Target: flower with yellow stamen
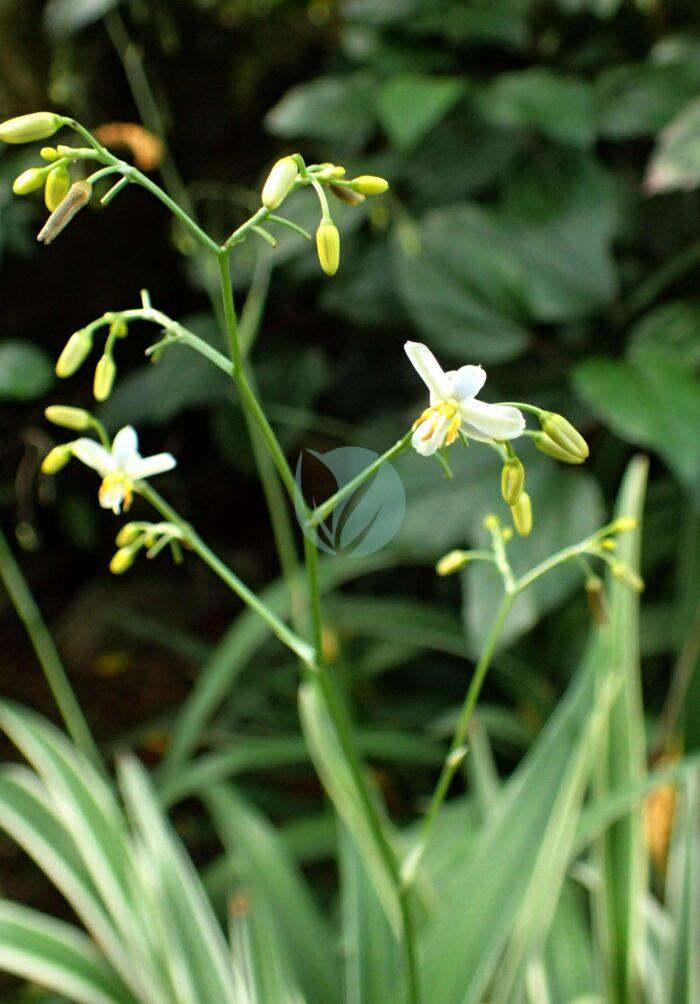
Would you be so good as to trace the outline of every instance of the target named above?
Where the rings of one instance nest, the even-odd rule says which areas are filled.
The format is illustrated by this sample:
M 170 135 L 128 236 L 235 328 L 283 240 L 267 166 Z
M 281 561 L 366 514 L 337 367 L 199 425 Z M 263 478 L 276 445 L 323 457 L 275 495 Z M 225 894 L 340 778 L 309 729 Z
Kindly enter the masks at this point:
M 422 343 L 406 342 L 405 347 L 406 354 L 430 392 L 430 405 L 419 417 L 413 427 L 412 446 L 423 456 L 431 455 L 444 445 L 451 445 L 460 433 L 482 442 L 509 440 L 520 436 L 526 427 L 524 417 L 518 409 L 508 405 L 490 404 L 477 400 L 476 396 L 486 380 L 486 374 L 481 366 L 467 365 L 455 371 L 444 372 L 432 352 Z
M 167 452 L 144 458 L 139 454 L 137 433 L 130 425 L 117 432 L 110 450 L 91 439 L 81 437 L 71 445 L 72 455 L 99 473 L 103 480 L 99 492 L 100 505 L 118 514 L 123 510 L 128 510 L 132 502 L 134 491 L 140 481 L 172 469 L 176 464 L 174 457 Z

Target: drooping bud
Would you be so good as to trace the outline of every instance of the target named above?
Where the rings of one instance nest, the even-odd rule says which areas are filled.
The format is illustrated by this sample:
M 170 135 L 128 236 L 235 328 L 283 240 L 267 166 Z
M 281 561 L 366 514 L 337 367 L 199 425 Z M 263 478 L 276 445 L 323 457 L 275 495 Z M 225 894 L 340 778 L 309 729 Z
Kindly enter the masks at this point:
M 347 204 L 355 206 L 365 202 L 365 196 L 361 193 L 353 190 L 346 185 L 332 185 L 329 186 L 330 191 L 338 198 Z
M 99 360 L 95 370 L 93 386 L 93 391 L 95 399 L 100 402 L 107 400 L 110 396 L 116 375 L 116 365 L 111 355 L 104 354 Z
M 64 164 L 58 166 L 49 172 L 46 182 L 44 197 L 47 209 L 52 212 L 57 208 L 66 196 L 70 188 L 70 174 L 67 166 Z
M 75 216 L 90 200 L 92 193 L 92 184 L 86 180 L 73 183 L 64 198 L 52 212 L 45 224 L 37 236 L 37 240 L 47 245 L 51 243 L 65 228 Z
M 615 561 L 610 564 L 612 574 L 616 579 L 636 592 L 640 593 L 644 590 L 645 586 L 643 579 L 639 576 L 635 570 L 625 563 L 620 561 Z
M 134 542 L 143 532 L 143 528 L 136 523 L 127 523 L 121 527 L 116 537 L 115 543 L 121 548 Z
M 72 449 L 71 444 L 62 444 L 52 448 L 44 458 L 41 465 L 41 470 L 44 474 L 51 475 L 55 475 L 68 464 L 72 457 Z
M 135 556 L 133 550 L 122 546 L 112 557 L 109 567 L 111 572 L 116 575 L 124 574 L 133 564 Z
M 40 154 L 41 158 L 48 162 L 53 162 L 59 159 L 61 156 L 57 148 L 47 146 L 40 149 Z
M 533 437 L 536 446 L 541 452 L 550 457 L 561 462 L 571 464 L 580 464 L 584 462 L 584 458 L 570 453 L 559 446 L 544 432 L 533 433 Z
M 506 503 L 510 506 L 516 505 L 524 488 L 525 480 L 525 471 L 522 463 L 517 457 L 512 457 L 507 460 L 502 469 L 501 484 L 502 497 Z
M 20 174 L 14 181 L 12 187 L 13 192 L 17 195 L 25 195 L 43 186 L 46 176 L 46 169 L 42 168 L 29 168 Z
M 56 425 L 78 431 L 83 431 L 89 428 L 92 424 L 92 418 L 89 412 L 84 409 L 69 406 L 59 405 L 54 405 L 46 408 L 44 413 L 47 420 Z
M 293 157 L 287 156 L 277 161 L 273 166 L 263 187 L 262 194 L 262 203 L 268 210 L 274 210 L 280 205 L 289 193 L 298 177 L 298 166 Z
M 322 221 L 317 230 L 316 235 L 317 252 L 322 269 L 327 275 L 332 276 L 337 272 L 339 265 L 340 242 L 338 229 L 332 221 Z
M 26 143 L 41 140 L 51 136 L 62 126 L 62 117 L 52 112 L 35 112 L 10 119 L 0 123 L 0 140 L 9 143 Z
M 389 187 L 388 181 L 382 177 L 369 175 L 363 175 L 353 179 L 349 182 L 355 190 L 366 196 L 379 195 L 387 191 Z
M 527 492 L 522 491 L 517 503 L 511 507 L 511 514 L 514 526 L 517 532 L 520 536 L 527 537 L 531 532 L 533 524 L 532 508 L 530 496 Z
M 467 564 L 469 560 L 469 555 L 465 552 L 461 550 L 453 550 L 441 558 L 436 565 L 436 571 L 439 576 L 444 577 L 455 573 Z
M 591 615 L 595 623 L 601 626 L 607 622 L 608 618 L 604 586 L 602 580 L 596 575 L 590 575 L 585 582 L 585 586 L 588 603 Z
M 56 364 L 55 370 L 58 377 L 65 378 L 72 376 L 81 366 L 89 354 L 92 348 L 92 335 L 84 328 L 71 335 L 63 350 Z
M 560 414 L 549 412 L 542 412 L 539 417 L 542 428 L 549 438 L 558 446 L 567 453 L 578 458 L 582 463 L 589 455 L 589 449 L 585 440 L 570 422 Z

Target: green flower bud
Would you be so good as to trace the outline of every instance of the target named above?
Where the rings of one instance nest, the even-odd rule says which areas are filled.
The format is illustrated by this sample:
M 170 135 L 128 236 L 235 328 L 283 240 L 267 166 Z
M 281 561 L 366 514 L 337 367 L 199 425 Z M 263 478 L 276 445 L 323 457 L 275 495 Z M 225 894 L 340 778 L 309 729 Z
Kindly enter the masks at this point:
M 116 375 L 116 365 L 113 359 L 110 355 L 105 354 L 99 360 L 95 370 L 93 389 L 94 396 L 96 400 L 101 402 L 106 400 L 110 396 Z
M 639 520 L 634 517 L 620 517 L 615 519 L 611 527 L 611 532 L 615 533 L 628 532 L 632 531 L 638 528 L 639 524 Z
M 51 475 L 57 474 L 72 459 L 72 449 L 71 444 L 64 444 L 53 447 L 44 458 L 41 465 L 41 470 L 44 474 Z
M 92 192 L 92 184 L 86 180 L 74 183 L 69 189 L 65 197 L 53 211 L 37 236 L 37 240 L 48 245 L 61 233 L 74 217 L 90 200 Z
M 127 336 L 128 332 L 128 325 L 122 316 L 118 316 L 111 321 L 109 331 L 110 335 L 117 338 L 123 338 Z
M 316 232 L 316 241 L 319 260 L 323 271 L 331 277 L 338 271 L 340 244 L 339 233 L 336 226 L 330 221 L 322 221 Z
M 92 335 L 86 330 L 80 330 L 72 334 L 61 353 L 56 365 L 55 370 L 58 377 L 65 378 L 72 376 L 81 366 L 89 354 L 92 348 Z
M 10 119 L 0 123 L 0 140 L 9 143 L 24 143 L 37 141 L 50 137 L 59 129 L 62 124 L 61 116 L 50 112 L 36 112 Z
M 44 196 L 46 208 L 51 212 L 55 210 L 65 198 L 70 188 L 70 174 L 67 166 L 63 164 L 50 171 L 47 177 Z
M 589 449 L 585 440 L 569 421 L 561 415 L 549 412 L 542 412 L 540 416 L 540 422 L 544 431 L 554 443 L 567 453 L 576 457 L 582 462 L 589 456 Z
M 298 166 L 293 157 L 289 156 L 277 161 L 273 166 L 262 190 L 262 203 L 268 210 L 274 210 L 280 205 L 289 193 L 298 177 Z
M 644 582 L 640 576 L 628 565 L 623 562 L 615 561 L 610 564 L 612 574 L 616 579 L 636 592 L 641 593 L 645 587 Z
M 561 448 L 546 433 L 542 432 L 533 434 L 536 447 L 543 453 L 548 456 L 563 463 L 574 464 L 580 464 L 584 462 L 584 458 L 581 457 Z
M 514 526 L 517 532 L 520 536 L 527 537 L 531 533 L 533 522 L 531 499 L 527 492 L 522 491 L 517 503 L 511 507 L 511 514 Z
M 523 490 L 525 482 L 525 471 L 522 463 L 519 459 L 512 457 L 504 465 L 502 469 L 501 486 L 502 497 L 509 506 L 513 506 L 517 504 Z
M 452 574 L 460 570 L 469 560 L 467 553 L 461 550 L 453 550 L 441 558 L 436 565 L 436 571 L 438 575 L 444 577 Z
M 46 169 L 42 168 L 29 168 L 20 174 L 14 181 L 12 186 L 13 192 L 17 195 L 25 195 L 43 186 L 46 176 Z
M 40 157 L 48 162 L 52 162 L 58 160 L 61 156 L 57 148 L 47 146 L 40 149 Z
M 133 543 L 143 532 L 142 526 L 136 523 L 128 523 L 121 527 L 116 537 L 115 543 L 121 548 Z
M 112 573 L 118 575 L 125 573 L 133 564 L 135 556 L 133 551 L 127 547 L 122 547 L 115 553 L 110 562 L 109 568 Z
M 351 184 L 355 191 L 359 192 L 365 196 L 382 194 L 388 190 L 389 184 L 387 180 L 379 176 L 363 175 L 351 180 Z
M 79 431 L 83 431 L 91 427 L 92 423 L 92 416 L 84 409 L 69 406 L 57 405 L 46 407 L 44 414 L 47 420 L 59 426 Z

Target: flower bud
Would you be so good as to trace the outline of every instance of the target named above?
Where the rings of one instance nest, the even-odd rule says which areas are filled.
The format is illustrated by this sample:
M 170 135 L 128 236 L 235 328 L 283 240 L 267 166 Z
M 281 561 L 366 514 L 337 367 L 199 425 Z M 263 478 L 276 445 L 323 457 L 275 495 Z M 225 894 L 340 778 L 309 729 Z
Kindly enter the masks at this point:
M 24 143 L 37 141 L 50 137 L 59 129 L 62 124 L 61 116 L 50 112 L 37 112 L 16 117 L 0 123 L 0 140 L 9 143 Z
M 127 336 L 128 332 L 128 325 L 122 316 L 118 316 L 111 321 L 109 331 L 110 336 L 118 338 L 123 338 Z
M 608 618 L 604 586 L 601 579 L 595 575 L 590 575 L 585 582 L 585 586 L 588 603 L 591 615 L 595 623 L 601 626 L 607 622 Z
M 79 431 L 83 431 L 91 427 L 92 421 L 92 416 L 84 409 L 69 406 L 57 405 L 46 407 L 44 414 L 47 420 L 59 426 Z
M 58 377 L 65 378 L 72 376 L 81 366 L 89 354 L 92 348 L 92 336 L 88 331 L 81 329 L 71 335 L 63 350 L 56 364 L 55 370 Z
M 79 211 L 89 202 L 92 194 L 92 184 L 86 180 L 74 183 L 69 189 L 65 197 L 53 211 L 37 236 L 37 240 L 47 245 L 51 243 L 65 228 Z
M 461 550 L 453 550 L 441 558 L 436 565 L 436 571 L 438 575 L 444 577 L 455 573 L 468 563 L 469 557 L 467 553 Z
M 262 203 L 268 210 L 274 210 L 280 205 L 289 193 L 298 177 L 298 166 L 293 157 L 287 156 L 277 161 L 273 166 L 263 187 L 262 194 Z
M 61 444 L 51 449 L 44 458 L 41 465 L 41 470 L 44 474 L 51 475 L 55 475 L 68 464 L 72 457 L 72 448 L 71 444 Z
M 365 201 L 365 196 L 359 192 L 357 192 L 345 185 L 330 185 L 329 189 L 339 199 L 347 204 L 355 206 L 360 204 Z
M 112 556 L 109 567 L 112 574 L 119 575 L 124 573 L 134 564 L 134 553 L 130 548 L 122 547 Z
M 379 176 L 363 175 L 351 180 L 350 183 L 355 190 L 366 196 L 382 194 L 388 190 L 389 184 L 387 180 Z
M 51 212 L 56 209 L 66 196 L 70 188 L 70 174 L 67 166 L 63 164 L 50 171 L 47 177 L 44 196 L 46 208 Z
M 612 574 L 616 579 L 636 592 L 641 593 L 644 589 L 644 582 L 640 576 L 628 565 L 620 561 L 615 561 L 610 564 Z
M 516 505 L 524 488 L 525 480 L 525 472 L 523 464 L 519 459 L 512 457 L 504 464 L 502 469 L 501 486 L 502 496 L 505 502 L 510 506 Z
M 135 523 L 127 523 L 121 527 L 116 537 L 115 543 L 121 548 L 132 543 L 141 535 L 143 531 L 142 527 Z
M 520 536 L 527 537 L 531 532 L 533 523 L 531 499 L 527 492 L 522 491 L 517 503 L 511 507 L 511 514 L 514 526 L 517 532 Z
M 637 529 L 639 522 L 637 518 L 633 517 L 619 517 L 612 522 L 611 531 L 614 533 L 629 532 Z
M 13 192 L 17 195 L 25 195 L 43 186 L 46 176 L 46 169 L 42 168 L 29 168 L 20 174 L 14 181 L 12 187 Z
M 589 449 L 585 440 L 569 421 L 561 415 L 549 412 L 542 412 L 540 416 L 540 422 L 544 431 L 554 443 L 567 453 L 576 457 L 582 462 L 589 456 Z
M 344 167 L 330 163 L 323 164 L 325 165 L 320 165 L 322 169 L 318 174 L 317 177 L 328 181 L 337 180 L 342 178 L 346 175 L 346 170 Z
M 93 386 L 93 391 L 95 399 L 101 402 L 106 400 L 110 396 L 116 375 L 116 365 L 111 355 L 104 354 L 99 360 L 95 370 Z
M 600 541 L 600 547 L 605 551 L 610 552 L 614 552 L 617 548 L 617 541 L 611 538 L 606 538 Z
M 61 155 L 57 149 L 53 147 L 48 146 L 40 148 L 40 154 L 41 158 L 48 162 L 53 162 L 59 159 Z
M 336 226 L 330 221 L 322 221 L 316 232 L 316 241 L 319 260 L 322 268 L 325 273 L 332 277 L 337 272 L 339 265 L 339 256 L 340 246 L 339 233 Z
M 544 432 L 533 434 L 536 447 L 544 454 L 554 459 L 564 463 L 575 464 L 582 464 L 584 459 L 577 455 L 570 453 L 559 446 Z

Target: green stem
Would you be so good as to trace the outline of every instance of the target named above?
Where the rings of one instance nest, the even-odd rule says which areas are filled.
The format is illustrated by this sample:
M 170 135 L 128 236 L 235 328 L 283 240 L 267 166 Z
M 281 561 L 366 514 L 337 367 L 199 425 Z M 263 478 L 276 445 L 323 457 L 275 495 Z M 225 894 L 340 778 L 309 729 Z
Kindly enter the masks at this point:
M 246 237 L 249 231 L 253 230 L 257 226 L 268 218 L 271 211 L 264 206 L 261 206 L 252 217 L 251 217 L 235 230 L 223 244 L 222 249 L 229 251 L 237 244 L 242 242 Z
M 147 483 L 141 482 L 138 487 L 139 494 L 147 501 L 167 520 L 177 526 L 183 534 L 183 539 L 241 600 L 261 617 L 280 641 L 299 657 L 306 666 L 314 667 L 314 652 L 311 646 L 300 637 L 273 613 L 204 542 L 191 525 L 184 521 L 174 509 Z
M 449 750 L 435 788 L 415 846 L 406 858 L 403 876 L 406 886 L 411 884 L 424 853 L 434 824 L 452 781 L 467 752 L 466 741 L 472 716 L 475 708 L 500 635 L 514 598 L 514 593 L 506 593 L 503 597 L 466 693 Z
M 590 540 L 587 540 L 563 549 L 556 554 L 544 560 L 536 566 L 529 572 L 519 578 L 515 584 L 515 591 L 520 592 L 529 586 L 537 579 L 552 569 L 565 562 L 583 553 L 586 553 Z M 604 554 L 599 556 L 605 558 Z
M 325 520 L 333 511 L 339 502 L 351 495 L 385 463 L 393 459 L 406 450 L 410 441 L 413 432 L 409 431 L 406 435 L 352 479 L 337 492 L 310 513 L 307 523 L 308 527 L 315 527 Z
M 0 576 L 11 601 L 18 615 L 24 624 L 40 664 L 69 734 L 77 747 L 101 770 L 105 769 L 101 757 L 71 686 L 65 669 L 54 642 L 25 579 L 14 557 L 4 534 L 0 531 Z

